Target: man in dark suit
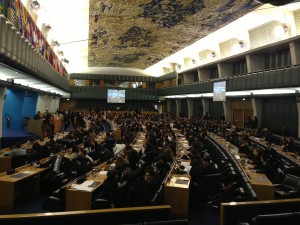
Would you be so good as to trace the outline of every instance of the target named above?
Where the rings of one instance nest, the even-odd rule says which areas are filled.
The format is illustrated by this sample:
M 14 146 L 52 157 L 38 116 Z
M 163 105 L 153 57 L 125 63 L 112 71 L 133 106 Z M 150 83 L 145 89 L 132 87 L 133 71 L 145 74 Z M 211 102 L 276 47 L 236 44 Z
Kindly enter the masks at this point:
M 63 156 L 67 153 L 65 148 L 61 148 L 60 150 L 59 148 L 58 154 L 46 162 L 40 165 L 40 167 L 50 167 L 49 172 L 44 176 L 43 181 L 43 185 L 45 185 L 47 191 L 51 192 L 52 191 L 56 189 L 61 185 L 63 180 L 66 179 L 69 174 L 69 170 L 70 162 L 68 158 L 67 158 Z
M 270 164 L 270 162 L 269 158 L 265 155 L 261 155 L 261 161 L 260 170 L 257 170 L 258 173 L 264 173 L 272 183 L 273 179 L 274 181 L 275 175 L 271 162 Z
M 270 142 L 268 142 L 267 141 L 266 146 L 263 152 L 262 151 L 262 155 L 265 155 L 272 164 L 277 160 L 277 151 L 273 148 L 272 147 Z

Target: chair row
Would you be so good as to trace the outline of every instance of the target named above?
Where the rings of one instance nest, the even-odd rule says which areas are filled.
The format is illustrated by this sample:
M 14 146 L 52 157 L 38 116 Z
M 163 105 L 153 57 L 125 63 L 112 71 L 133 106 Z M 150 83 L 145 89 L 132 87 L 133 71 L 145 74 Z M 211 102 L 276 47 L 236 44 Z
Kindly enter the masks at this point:
M 188 220 L 184 219 L 180 220 L 173 220 L 161 221 L 147 222 L 135 224 L 126 224 L 129 225 L 187 225 L 189 224 Z
M 300 212 L 295 212 L 293 213 L 287 213 L 269 214 L 257 215 L 256 217 L 252 218 L 250 222 L 241 222 L 236 225 L 281 225 L 283 224 L 296 225 L 300 224 Z
M 65 224 L 73 224 L 80 225 L 93 224 L 97 221 L 102 224 L 112 225 L 131 224 L 142 224 L 146 221 L 152 222 L 161 221 L 166 221 L 170 220 L 170 211 L 171 207 L 167 205 L 161 206 L 136 207 L 126 208 L 107 209 L 101 210 L 88 210 L 72 212 L 46 213 L 25 214 L 15 215 L 8 215 L 0 216 L 0 224 L 11 225 L 21 225 L 25 224 L 30 225 L 37 225 L 44 224 L 42 225 Z
M 287 216 L 286 221 L 282 220 L 281 216 L 285 217 L 286 215 L 290 215 L 290 213 L 299 212 L 299 203 L 300 203 L 299 199 L 291 199 L 289 200 L 274 200 L 250 202 L 238 202 L 234 204 L 226 203 L 222 203 L 221 206 L 220 225 L 232 225 L 253 224 L 254 220 L 257 224 L 270 225 L 268 224 L 277 225 L 287 224 L 291 225 L 295 224 L 299 224 L 299 218 L 297 223 L 296 218 L 292 218 L 289 221 Z M 259 214 L 261 215 L 259 220 L 256 221 L 252 218 L 257 218 Z M 270 215 L 268 216 L 261 216 L 263 215 Z M 263 223 L 257 223 L 261 221 Z M 275 216 L 277 219 L 274 220 Z M 274 216 L 272 219 L 269 217 L 273 217 Z
M 220 145 L 211 138 L 207 138 L 204 144 L 212 158 L 218 165 L 222 175 L 222 180 L 225 185 L 229 185 L 236 182 L 236 189 L 235 195 L 232 196 L 232 200 L 237 201 L 253 201 L 257 200 L 257 196 L 242 169 L 233 156 Z

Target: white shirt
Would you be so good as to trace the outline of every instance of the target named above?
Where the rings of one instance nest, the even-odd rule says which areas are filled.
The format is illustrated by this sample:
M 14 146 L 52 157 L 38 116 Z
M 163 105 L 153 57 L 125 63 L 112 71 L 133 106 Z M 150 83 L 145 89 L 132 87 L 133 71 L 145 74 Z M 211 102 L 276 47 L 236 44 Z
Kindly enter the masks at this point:
M 90 156 L 86 155 L 85 157 L 89 160 L 90 160 L 90 161 L 93 165 L 93 160 Z
M 55 172 L 60 173 L 60 164 L 62 157 L 58 156 L 55 162 L 53 170 Z
M 113 151 L 116 155 L 117 154 L 121 151 L 125 149 L 126 145 L 124 144 L 116 144 L 114 148 L 113 147 Z

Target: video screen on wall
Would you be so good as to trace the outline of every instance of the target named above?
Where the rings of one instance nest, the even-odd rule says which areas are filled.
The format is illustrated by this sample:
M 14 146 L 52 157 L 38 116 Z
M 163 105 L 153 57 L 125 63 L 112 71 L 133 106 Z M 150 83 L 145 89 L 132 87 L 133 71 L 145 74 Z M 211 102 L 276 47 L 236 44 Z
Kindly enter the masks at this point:
M 222 81 L 218 82 L 214 82 L 213 87 L 213 101 L 226 101 L 226 81 Z
M 125 90 L 109 89 L 107 91 L 107 103 L 125 103 Z

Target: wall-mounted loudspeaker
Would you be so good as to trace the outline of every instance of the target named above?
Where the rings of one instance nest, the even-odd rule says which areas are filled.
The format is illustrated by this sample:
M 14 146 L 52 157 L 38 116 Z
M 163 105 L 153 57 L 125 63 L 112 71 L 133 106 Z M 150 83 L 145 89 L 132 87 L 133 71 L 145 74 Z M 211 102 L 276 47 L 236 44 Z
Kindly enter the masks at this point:
M 288 4 L 294 2 L 298 2 L 294 0 L 258 0 L 260 1 L 256 1 L 264 4 L 268 4 L 268 3 L 275 6 L 280 6 Z

